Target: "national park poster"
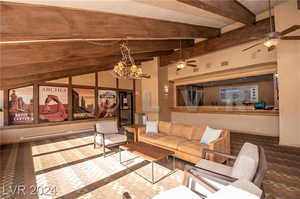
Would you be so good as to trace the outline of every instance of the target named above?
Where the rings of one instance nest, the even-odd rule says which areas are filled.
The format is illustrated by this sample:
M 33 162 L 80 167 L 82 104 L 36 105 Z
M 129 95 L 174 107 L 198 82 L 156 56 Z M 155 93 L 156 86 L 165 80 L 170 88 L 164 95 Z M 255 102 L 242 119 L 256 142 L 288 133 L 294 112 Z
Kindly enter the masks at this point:
M 12 89 L 9 90 L 9 124 L 12 125 L 16 125 L 29 124 L 33 123 L 33 86 L 27 86 L 29 87 L 24 87 L 20 88 Z
M 68 88 L 64 87 L 41 86 L 40 86 L 39 89 L 39 120 L 42 122 L 53 122 L 64 121 L 68 119 Z
M 106 118 L 115 117 L 117 113 L 118 104 L 117 103 L 117 92 L 113 90 L 99 90 L 98 95 L 99 95 L 98 102 L 98 116 L 101 118 Z
M 73 119 L 83 119 L 94 118 L 95 116 L 95 91 L 94 89 L 78 88 L 73 88 L 72 92 L 73 102 Z

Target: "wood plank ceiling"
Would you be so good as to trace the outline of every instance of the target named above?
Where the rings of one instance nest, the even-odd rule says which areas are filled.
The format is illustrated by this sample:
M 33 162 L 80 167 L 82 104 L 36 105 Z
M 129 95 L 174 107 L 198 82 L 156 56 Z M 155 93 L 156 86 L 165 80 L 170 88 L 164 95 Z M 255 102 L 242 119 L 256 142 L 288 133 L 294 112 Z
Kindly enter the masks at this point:
M 120 58 L 119 48 L 118 44 L 120 39 L 127 39 L 137 64 L 142 61 L 149 60 L 156 56 L 161 56 L 162 65 L 166 65 L 178 59 L 178 53 L 172 50 L 178 49 L 180 39 L 184 50 L 184 56 L 188 58 L 235 45 L 244 42 L 251 41 L 250 36 L 256 36 L 260 39 L 266 31 L 267 20 L 262 21 L 253 26 L 255 15 L 234 0 L 221 4 L 214 1 L 192 0 L 194 1 L 177 0 L 240 22 L 248 25 L 243 28 L 221 35 L 219 28 L 173 22 L 169 21 L 101 12 L 51 6 L 6 2 L 0 2 L 1 18 L 0 39 L 1 55 L 1 73 L 0 88 L 9 88 L 52 79 L 92 72 L 111 69 Z M 206 38 L 208 39 L 193 46 L 195 38 Z M 248 35 L 240 41 L 240 34 Z

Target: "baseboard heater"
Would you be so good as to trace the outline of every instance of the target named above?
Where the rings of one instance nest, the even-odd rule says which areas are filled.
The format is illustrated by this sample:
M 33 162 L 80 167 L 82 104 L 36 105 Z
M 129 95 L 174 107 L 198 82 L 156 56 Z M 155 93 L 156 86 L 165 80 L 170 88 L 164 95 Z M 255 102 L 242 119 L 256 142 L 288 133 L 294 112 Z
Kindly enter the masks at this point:
M 76 134 L 88 132 L 93 132 L 94 130 L 94 128 L 87 128 L 83 129 L 74 130 L 66 131 L 62 131 L 54 133 L 42 134 L 44 135 L 29 136 L 21 137 L 20 140 L 26 141 L 38 139 L 45 138 L 49 138 L 59 136 L 61 135 L 62 136 Z

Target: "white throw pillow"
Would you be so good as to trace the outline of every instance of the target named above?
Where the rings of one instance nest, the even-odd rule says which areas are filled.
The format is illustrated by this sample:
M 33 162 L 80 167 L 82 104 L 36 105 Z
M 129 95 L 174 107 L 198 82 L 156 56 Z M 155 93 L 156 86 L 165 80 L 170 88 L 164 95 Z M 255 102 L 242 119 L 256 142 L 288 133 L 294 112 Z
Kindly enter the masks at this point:
M 220 134 L 221 134 L 222 130 L 213 129 L 207 126 L 205 130 L 204 134 L 201 139 L 200 142 L 201 144 L 205 144 L 207 145 L 211 142 L 219 138 Z
M 146 133 L 153 134 L 158 133 L 158 121 L 146 121 Z

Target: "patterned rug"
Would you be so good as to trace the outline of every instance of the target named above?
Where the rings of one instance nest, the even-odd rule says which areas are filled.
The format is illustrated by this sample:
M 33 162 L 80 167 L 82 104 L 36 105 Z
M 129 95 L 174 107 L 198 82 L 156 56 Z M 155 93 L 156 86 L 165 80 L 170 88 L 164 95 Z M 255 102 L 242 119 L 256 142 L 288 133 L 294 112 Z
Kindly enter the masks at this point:
M 91 134 L 77 135 L 36 142 L 1 146 L 0 155 L 0 198 L 6 199 L 27 198 L 25 199 L 50 198 L 81 198 L 120 199 L 123 192 L 127 191 L 135 198 L 150 198 L 160 192 L 171 188 L 177 186 L 182 183 L 183 169 L 187 162 L 177 159 L 176 162 L 177 171 L 156 184 L 153 185 L 134 173 L 127 169 L 119 163 L 119 154 L 115 154 L 109 157 L 103 158 L 101 149 L 94 149 L 93 147 Z M 298 199 L 300 195 L 300 148 L 284 147 L 278 145 L 278 138 L 232 133 L 231 136 L 231 150 L 232 154 L 236 155 L 244 142 L 250 142 L 264 147 L 266 153 L 268 164 L 268 171 L 263 183 L 266 193 L 268 199 Z M 136 159 L 127 166 L 150 179 L 151 169 L 149 164 L 140 159 Z M 169 169 L 171 164 L 170 160 L 164 160 L 155 165 L 155 169 L 156 179 L 170 171 Z M 8 189 L 17 186 L 25 186 L 26 196 L 21 193 L 17 194 Z M 126 152 L 122 152 L 122 159 L 130 159 L 132 156 Z M 32 191 L 38 186 L 39 197 Z

